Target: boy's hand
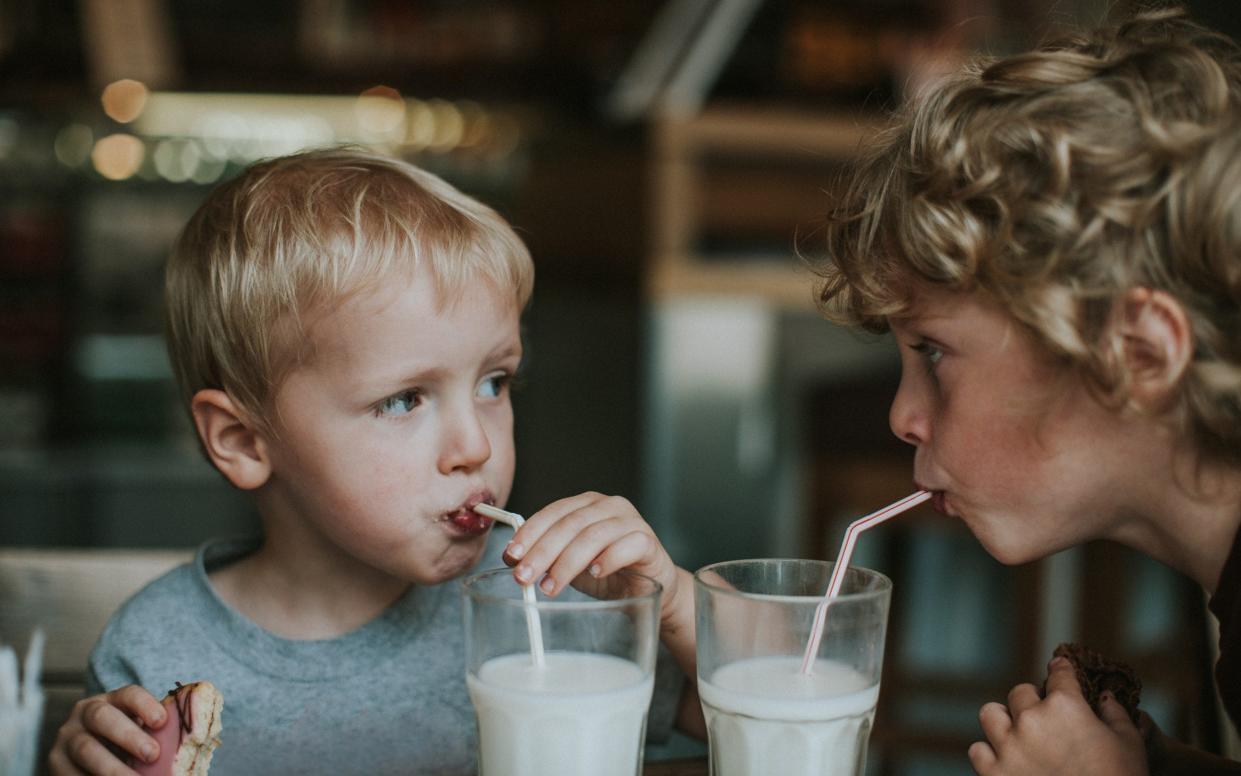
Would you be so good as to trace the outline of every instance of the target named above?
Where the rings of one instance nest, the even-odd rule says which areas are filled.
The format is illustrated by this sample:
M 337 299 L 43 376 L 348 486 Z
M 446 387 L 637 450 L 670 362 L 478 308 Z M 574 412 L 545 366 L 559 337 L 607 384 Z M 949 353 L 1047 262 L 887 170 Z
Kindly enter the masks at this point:
M 1093 776 L 1144 776 L 1148 771 L 1144 739 L 1120 704 L 1107 693 L 1101 703 L 1101 718 L 1094 713 L 1082 695 L 1072 664 L 1064 658 L 1056 658 L 1049 666 L 1046 697 L 1042 699 L 1032 684 L 1017 685 L 1008 695 L 1008 706 L 991 702 L 980 709 L 980 721 L 987 741 L 974 743 L 967 752 L 973 768 L 981 776 L 1006 776 L 1036 774 L 1089 774 Z
M 677 727 L 704 740 L 707 730 L 695 687 L 696 671 L 693 583 L 691 573 L 676 566 L 645 520 L 627 499 L 590 492 L 554 502 L 530 517 L 515 534 L 504 554 L 505 562 L 515 566 L 515 576 L 523 583 L 539 580 L 544 593 L 553 596 L 570 584 L 597 597 L 612 598 L 635 591 L 626 590 L 623 576 L 611 576 L 614 572 L 626 568 L 654 579 L 662 585 L 660 637 L 688 679 L 677 717 Z
M 629 501 L 621 497 L 589 492 L 554 502 L 530 517 L 515 534 L 504 554 L 505 562 L 515 566 L 515 575 L 523 584 L 538 580 L 543 593 L 554 596 L 570 584 L 586 592 L 608 592 L 611 597 L 628 592 L 615 586 L 623 583 L 621 578 L 608 579 L 614 572 L 626 568 L 655 579 L 664 587 L 660 611 L 665 619 L 680 602 L 683 577 L 649 526 Z
M 143 730 L 143 725 L 153 729 L 161 727 L 166 721 L 166 712 L 162 704 L 143 688 L 136 685 L 129 685 L 114 691 L 86 698 L 76 703 L 67 721 L 61 726 L 48 758 L 50 772 L 55 776 L 94 774 L 133 776 L 134 771 L 125 764 L 125 754 L 147 762 L 153 762 L 159 755 L 157 742 Z

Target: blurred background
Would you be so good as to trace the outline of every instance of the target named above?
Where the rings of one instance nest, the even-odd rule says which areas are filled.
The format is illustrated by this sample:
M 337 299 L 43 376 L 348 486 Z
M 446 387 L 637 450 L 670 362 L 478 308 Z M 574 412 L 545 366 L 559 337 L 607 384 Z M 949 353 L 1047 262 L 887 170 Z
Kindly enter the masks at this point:
M 1126 0 L 332 0 L 0 0 L 0 547 L 193 547 L 206 538 L 255 530 L 249 506 L 203 460 L 173 386 L 161 335 L 162 262 L 178 230 L 211 187 L 256 159 L 320 145 L 358 142 L 423 165 L 503 212 L 533 250 L 539 281 L 525 321 L 528 358 L 515 398 L 519 465 L 511 508 L 528 513 L 561 496 L 590 489 L 631 497 L 683 566 L 760 555 L 834 557 L 846 523 L 909 492 L 911 453 L 891 437 L 885 414 L 898 377 L 894 349 L 883 339 L 841 331 L 816 317 L 812 297 L 817 223 L 838 176 L 885 114 L 928 79 L 977 53 L 1010 54 L 1075 25 L 1090 25 L 1133 12 Z M 1169 571 L 1110 545 L 1088 546 L 1027 567 L 1001 568 L 960 527 L 926 511 L 866 535 L 854 558 L 896 581 L 888 659 L 869 767 L 875 775 L 968 773 L 965 749 L 978 736 L 977 708 L 1020 681 L 1040 681 L 1054 645 L 1074 639 L 1132 663 L 1146 682 L 1143 705 L 1169 732 L 1218 748 L 1219 719 L 1209 680 L 1210 644 L 1200 591 Z M 1239 31 L 1235 0 L 1188 2 L 1196 17 L 1235 36 Z M 695 743 L 678 739 L 654 756 L 701 752 Z

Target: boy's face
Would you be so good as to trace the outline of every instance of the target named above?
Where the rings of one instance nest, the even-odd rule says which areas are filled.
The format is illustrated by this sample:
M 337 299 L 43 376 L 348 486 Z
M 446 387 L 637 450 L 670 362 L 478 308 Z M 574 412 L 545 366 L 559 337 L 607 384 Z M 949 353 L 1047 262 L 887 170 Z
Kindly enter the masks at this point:
M 893 433 L 916 446 L 915 479 L 919 486 L 936 492 L 936 509 L 961 519 L 995 558 L 1010 564 L 1026 562 L 1109 532 L 1117 513 L 1115 494 L 1108 495 L 1109 486 L 1123 480 L 1126 432 L 1119 414 L 1104 407 L 1088 392 L 1080 378 L 1055 361 L 1013 318 L 993 303 L 974 294 L 921 291 L 912 315 L 890 322 L 901 353 L 902 379 L 889 414 Z
M 459 300 L 440 307 L 433 280 L 420 269 L 411 283 L 399 278 L 380 288 L 355 295 L 313 323 L 313 357 L 291 373 L 275 395 L 277 437 L 269 445 L 273 476 L 258 497 L 266 518 L 293 534 L 293 539 L 330 562 L 360 564 L 409 582 L 431 584 L 449 579 L 470 568 L 480 558 L 491 522 L 471 511 L 480 500 L 501 505 L 508 499 L 515 466 L 510 381 L 520 362 L 519 311 L 514 300 L 481 281 L 471 285 Z

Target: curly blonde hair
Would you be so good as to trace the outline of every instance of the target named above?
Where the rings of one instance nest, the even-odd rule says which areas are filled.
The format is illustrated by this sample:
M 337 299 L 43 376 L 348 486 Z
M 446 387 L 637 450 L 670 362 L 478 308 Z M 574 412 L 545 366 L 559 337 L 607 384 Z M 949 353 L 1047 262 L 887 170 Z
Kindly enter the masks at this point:
M 1129 383 L 1104 335 L 1116 299 L 1137 286 L 1164 290 L 1179 299 L 1192 323 L 1195 356 L 1182 387 L 1179 413 L 1201 449 L 1241 461 L 1241 98 L 1241 51 L 1231 40 L 1191 22 L 1179 8 L 1143 13 L 1130 21 L 1001 60 L 978 61 L 911 101 L 848 180 L 827 221 L 827 259 L 820 268 L 819 304 L 828 319 L 874 331 L 886 331 L 888 318 L 907 313 L 918 286 L 983 292 L 1005 307 L 1051 351 L 1085 374 L 1103 398 L 1124 405 Z
M 328 148 L 260 162 L 212 192 L 184 227 L 165 269 L 166 334 L 169 352 L 185 405 L 203 388 L 223 389 L 264 431 L 273 432 L 270 400 L 288 372 L 311 356 L 307 323 L 360 291 L 394 278 L 412 278 L 416 266 L 427 266 L 441 300 L 451 299 L 473 281 L 488 281 L 523 309 L 532 293 L 534 268 L 527 248 L 500 215 L 432 174 L 399 160 L 361 150 Z

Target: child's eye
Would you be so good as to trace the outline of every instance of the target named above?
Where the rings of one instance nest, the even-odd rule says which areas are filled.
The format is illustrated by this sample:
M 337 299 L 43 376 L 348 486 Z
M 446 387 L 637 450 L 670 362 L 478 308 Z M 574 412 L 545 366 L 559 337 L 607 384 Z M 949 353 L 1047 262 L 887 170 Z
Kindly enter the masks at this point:
M 938 347 L 926 341 L 922 341 L 912 346 L 913 350 L 921 355 L 926 362 L 928 369 L 932 369 L 943 357 L 943 351 Z
M 478 389 L 478 396 L 485 398 L 498 398 L 503 394 L 504 390 L 511 380 L 511 375 L 504 373 L 489 376 L 483 380 Z
M 418 391 L 411 389 L 393 395 L 381 401 L 376 407 L 375 414 L 379 416 L 401 416 L 410 412 L 422 402 Z

